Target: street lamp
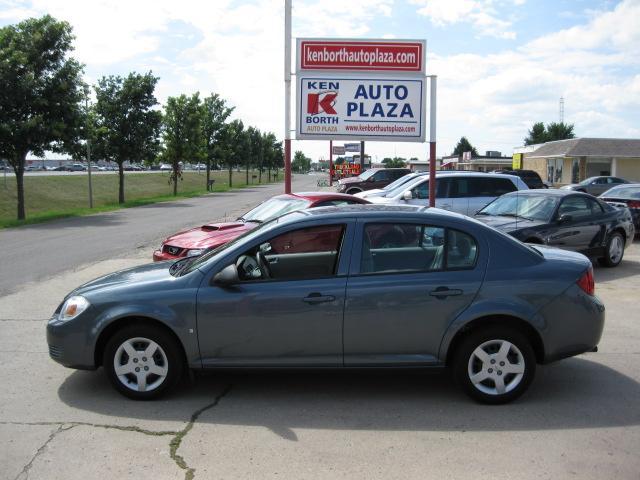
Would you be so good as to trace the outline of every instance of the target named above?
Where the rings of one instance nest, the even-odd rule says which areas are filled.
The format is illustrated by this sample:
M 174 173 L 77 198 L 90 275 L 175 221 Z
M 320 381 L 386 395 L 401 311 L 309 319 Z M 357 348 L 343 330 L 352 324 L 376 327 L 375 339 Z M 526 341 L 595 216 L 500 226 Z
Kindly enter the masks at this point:
M 88 170 L 88 179 L 89 201 L 89 208 L 93 208 L 92 183 L 92 178 L 91 174 L 92 170 L 91 165 L 91 158 L 90 135 L 90 124 L 89 103 L 88 105 L 89 97 L 89 88 L 86 84 L 84 89 L 85 97 L 85 116 L 86 114 L 85 123 L 86 151 Z

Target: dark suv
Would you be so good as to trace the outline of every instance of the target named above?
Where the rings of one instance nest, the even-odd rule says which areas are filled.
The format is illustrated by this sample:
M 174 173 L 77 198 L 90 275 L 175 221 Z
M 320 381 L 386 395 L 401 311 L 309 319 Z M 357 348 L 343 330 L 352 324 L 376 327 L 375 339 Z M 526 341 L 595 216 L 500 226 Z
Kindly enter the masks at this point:
M 498 170 L 493 173 L 499 173 L 517 176 L 521 178 L 526 184 L 530 189 L 536 189 L 549 188 L 542 180 L 538 173 L 532 170 Z
M 374 168 L 366 171 L 356 177 L 352 177 L 341 179 L 338 183 L 337 190 L 341 193 L 354 194 L 362 191 L 374 189 L 381 189 L 401 177 L 411 172 L 411 170 L 404 168 Z

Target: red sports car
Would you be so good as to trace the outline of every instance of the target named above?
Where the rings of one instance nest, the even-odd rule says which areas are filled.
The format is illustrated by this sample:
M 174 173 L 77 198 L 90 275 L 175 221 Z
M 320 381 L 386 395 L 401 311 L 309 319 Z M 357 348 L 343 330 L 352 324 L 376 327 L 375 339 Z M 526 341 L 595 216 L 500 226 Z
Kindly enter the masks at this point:
M 344 194 L 329 192 L 303 192 L 299 193 L 279 195 L 265 201 L 243 215 L 233 222 L 208 224 L 188 230 L 177 233 L 164 240 L 160 248 L 153 253 L 153 261 L 171 260 L 189 256 L 198 256 L 210 249 L 215 248 L 232 240 L 259 224 L 292 211 L 325 206 L 335 206 L 355 204 L 368 204 L 367 200 Z

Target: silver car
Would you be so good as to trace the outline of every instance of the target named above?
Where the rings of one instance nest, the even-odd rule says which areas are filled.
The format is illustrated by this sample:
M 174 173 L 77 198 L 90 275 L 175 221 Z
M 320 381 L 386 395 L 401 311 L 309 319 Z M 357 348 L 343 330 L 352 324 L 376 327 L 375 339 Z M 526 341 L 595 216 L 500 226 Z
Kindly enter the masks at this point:
M 590 177 L 577 184 L 565 185 L 561 189 L 578 191 L 588 193 L 592 195 L 597 196 L 616 186 L 631 183 L 627 180 L 611 176 L 597 176 L 595 177 Z
M 146 265 L 105 276 L 75 289 L 66 296 L 46 325 L 50 357 L 71 368 L 92 369 L 102 366 L 116 390 L 133 399 L 152 399 L 174 387 L 187 369 L 254 368 L 442 368 L 450 366 L 457 382 L 472 398 L 485 403 L 505 403 L 522 395 L 533 379 L 537 365 L 596 349 L 604 327 L 604 307 L 595 295 L 591 264 L 584 255 L 541 246 L 531 247 L 467 217 L 430 208 L 363 205 L 346 207 L 324 207 L 291 213 L 263 224 L 231 242 L 200 257 Z
M 519 190 L 528 190 L 527 186 L 521 178 L 511 175 L 476 172 L 453 172 L 439 171 L 436 176 L 436 197 L 435 206 L 450 211 L 471 216 L 498 197 L 506 193 Z M 429 206 L 429 176 L 415 176 L 411 181 L 401 185 L 381 196 L 367 198 L 371 203 Z

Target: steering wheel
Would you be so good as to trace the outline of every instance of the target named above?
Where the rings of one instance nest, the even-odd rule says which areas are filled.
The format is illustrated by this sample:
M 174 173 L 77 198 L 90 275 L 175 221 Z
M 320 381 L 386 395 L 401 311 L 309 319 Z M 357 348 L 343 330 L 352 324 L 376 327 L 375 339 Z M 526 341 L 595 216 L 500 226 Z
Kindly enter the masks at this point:
M 263 278 L 272 278 L 271 271 L 267 260 L 263 253 L 259 250 L 256 253 L 256 260 L 260 269 L 263 274 Z

